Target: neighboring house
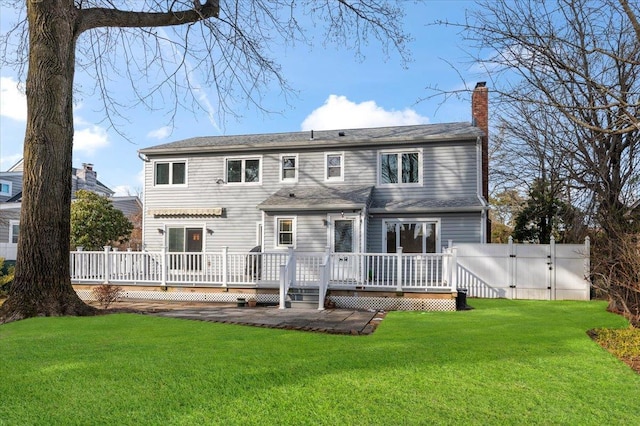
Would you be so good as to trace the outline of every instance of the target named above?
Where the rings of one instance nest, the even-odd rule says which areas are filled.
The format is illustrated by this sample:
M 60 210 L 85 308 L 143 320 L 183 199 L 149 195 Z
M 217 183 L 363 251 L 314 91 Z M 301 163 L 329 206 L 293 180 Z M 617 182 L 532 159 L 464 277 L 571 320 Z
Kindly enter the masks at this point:
M 484 83 L 478 83 L 472 98 L 473 123 L 466 122 L 375 128 L 193 138 L 143 149 L 139 151 L 145 162 L 143 237 L 144 249 L 154 251 L 164 248 L 172 252 L 218 251 L 224 248 L 248 252 L 260 245 L 263 251 L 280 251 L 291 247 L 302 252 L 323 252 L 327 246 L 334 252 L 396 253 L 401 246 L 404 253 L 441 252 L 451 239 L 457 243 L 485 243 L 489 238 L 487 193 L 488 171 L 488 93 Z
M 15 260 L 16 248 L 19 232 L 19 225 L 22 195 L 23 160 L 21 160 L 5 172 L 0 172 L 0 256 L 10 260 Z M 98 180 L 92 164 L 83 163 L 82 168 L 72 168 L 72 198 L 74 198 L 77 190 L 88 190 L 110 198 L 116 208 L 122 210 L 125 215 L 129 217 L 141 212 L 142 206 L 138 197 L 114 197 L 114 191 Z

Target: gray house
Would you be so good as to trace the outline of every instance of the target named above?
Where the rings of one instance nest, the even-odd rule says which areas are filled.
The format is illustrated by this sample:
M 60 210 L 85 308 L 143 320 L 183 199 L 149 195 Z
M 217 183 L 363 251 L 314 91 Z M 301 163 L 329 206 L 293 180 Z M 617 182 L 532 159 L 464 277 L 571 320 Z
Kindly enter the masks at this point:
M 152 251 L 165 249 L 171 252 L 198 252 L 217 251 L 227 246 L 231 250 L 248 252 L 258 246 L 265 252 L 282 251 L 293 248 L 301 252 L 324 252 L 327 246 L 335 253 L 371 253 L 439 253 L 452 240 L 458 243 L 485 243 L 489 237 L 487 190 L 488 173 L 487 146 L 488 113 L 487 106 L 487 87 L 479 82 L 472 98 L 472 122 L 357 129 L 193 138 L 143 149 L 139 152 L 145 163 L 143 238 L 144 249 Z

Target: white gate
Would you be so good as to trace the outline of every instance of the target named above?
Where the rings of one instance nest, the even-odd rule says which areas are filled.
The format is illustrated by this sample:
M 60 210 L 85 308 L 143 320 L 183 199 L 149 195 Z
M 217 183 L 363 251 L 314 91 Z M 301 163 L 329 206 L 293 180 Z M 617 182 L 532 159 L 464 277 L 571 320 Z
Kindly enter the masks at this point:
M 587 238 L 584 245 L 574 244 L 557 244 L 552 240 L 551 244 L 514 244 L 510 238 L 509 244 L 456 244 L 458 265 L 458 288 L 467 288 L 469 297 L 551 300 L 590 300 L 589 264 L 590 243 Z

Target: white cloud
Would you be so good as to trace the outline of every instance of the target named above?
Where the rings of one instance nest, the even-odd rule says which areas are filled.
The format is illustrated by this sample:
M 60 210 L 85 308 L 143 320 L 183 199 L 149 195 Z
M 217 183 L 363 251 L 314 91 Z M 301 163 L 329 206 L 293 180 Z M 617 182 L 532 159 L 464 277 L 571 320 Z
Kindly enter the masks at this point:
M 21 159 L 22 159 L 22 154 L 4 155 L 4 154 L 0 156 L 0 170 L 6 170 L 14 165 Z
M 18 88 L 18 82 L 10 77 L 0 77 L 0 115 L 22 122 L 26 122 L 27 114 L 27 107 L 26 96 Z
M 301 130 L 329 130 L 341 128 L 360 128 L 423 124 L 429 123 L 428 117 L 422 116 L 415 111 L 409 108 L 399 111 L 389 111 L 377 105 L 375 101 L 367 101 L 360 103 L 352 102 L 345 97 L 331 94 L 327 99 L 324 104 L 310 113 L 301 124 Z
M 169 126 L 163 126 L 163 127 L 153 130 L 148 133 L 147 132 L 147 137 L 150 138 L 161 140 L 166 138 L 171 134 L 172 130 L 173 129 Z
M 134 177 L 134 183 L 129 184 L 118 185 L 110 188 L 115 192 L 114 196 L 129 196 L 138 195 L 138 197 L 142 199 L 142 189 L 144 186 L 144 169 L 142 168 Z
M 108 134 L 104 128 L 95 125 L 84 129 L 75 131 L 74 136 L 74 152 L 82 152 L 90 156 L 94 155 L 96 151 L 109 145 Z

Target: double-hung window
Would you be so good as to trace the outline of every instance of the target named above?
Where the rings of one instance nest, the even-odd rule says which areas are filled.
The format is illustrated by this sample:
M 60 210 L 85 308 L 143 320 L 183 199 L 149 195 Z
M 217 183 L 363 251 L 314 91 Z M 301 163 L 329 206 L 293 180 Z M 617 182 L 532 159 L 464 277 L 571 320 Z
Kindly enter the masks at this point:
M 275 217 L 275 233 L 276 239 L 275 244 L 277 248 L 282 248 L 295 247 L 296 239 L 296 217 Z
M 283 182 L 298 182 L 298 154 L 284 154 L 280 156 L 280 180 Z
M 169 162 L 155 162 L 155 185 L 186 185 L 186 161 L 171 161 Z
M 11 182 L 7 181 L 0 181 L 0 196 L 11 196 L 12 188 Z
M 343 168 L 344 164 L 344 153 L 325 153 L 325 181 L 344 181 L 344 172 Z
M 378 181 L 380 185 L 413 185 L 422 183 L 422 154 L 421 150 L 408 150 L 404 151 L 380 152 L 378 159 Z
M 20 227 L 19 225 L 19 221 L 13 220 L 10 221 L 9 236 L 9 242 L 12 243 L 17 243 L 18 241 Z
M 260 183 L 261 179 L 261 158 L 258 157 L 246 158 L 226 158 L 226 183 Z

